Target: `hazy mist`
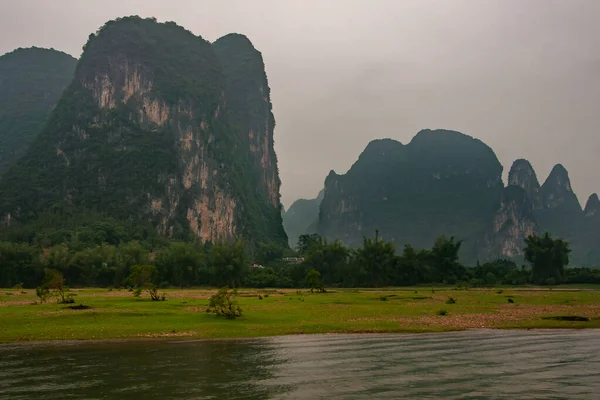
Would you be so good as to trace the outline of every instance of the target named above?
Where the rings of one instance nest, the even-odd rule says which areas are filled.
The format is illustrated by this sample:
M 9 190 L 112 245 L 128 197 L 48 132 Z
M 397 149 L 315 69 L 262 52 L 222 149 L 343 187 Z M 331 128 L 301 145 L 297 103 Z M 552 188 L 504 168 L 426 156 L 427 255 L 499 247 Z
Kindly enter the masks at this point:
M 406 143 L 422 128 L 455 129 L 479 138 L 493 148 L 507 172 L 514 158 L 530 159 L 542 183 L 555 162 L 566 166 L 581 204 L 591 192 L 600 191 L 600 39 L 600 0 L 469 0 L 353 1 L 349 0 L 307 1 L 258 0 L 222 1 L 105 0 L 100 2 L 73 0 L 1 0 L 0 5 L 0 54 L 21 47 L 52 47 L 78 57 L 89 35 L 110 19 L 134 14 L 164 21 L 174 21 L 211 42 L 229 32 L 245 33 L 264 56 L 277 125 L 275 135 L 285 207 L 299 197 L 315 197 L 330 169 L 344 173 L 372 138 L 390 137 Z

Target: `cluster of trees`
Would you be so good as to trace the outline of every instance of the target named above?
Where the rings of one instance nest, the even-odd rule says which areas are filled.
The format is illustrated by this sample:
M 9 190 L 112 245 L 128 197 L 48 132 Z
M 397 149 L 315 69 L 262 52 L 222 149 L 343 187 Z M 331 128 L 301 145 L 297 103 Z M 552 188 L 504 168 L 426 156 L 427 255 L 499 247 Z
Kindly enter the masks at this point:
M 252 247 L 241 241 L 225 243 L 164 242 L 157 246 L 155 242 L 133 240 L 127 241 L 97 242 L 94 238 L 83 247 L 80 235 L 73 236 L 70 241 L 45 247 L 39 243 L 0 242 L 0 287 L 10 287 L 21 284 L 25 287 L 38 287 L 44 280 L 48 269 L 58 271 L 70 287 L 133 287 L 130 276 L 141 266 L 152 266 L 151 287 L 219 286 L 238 287 L 311 287 L 318 290 L 324 287 L 367 287 L 400 286 L 435 283 L 457 284 L 475 287 L 509 284 L 600 283 L 600 271 L 586 268 L 566 269 L 569 259 L 569 244 L 560 239 L 553 239 L 549 234 L 528 237 L 524 256 L 532 267 L 520 266 L 510 260 L 497 260 L 468 268 L 460 263 L 459 254 L 462 242 L 452 237 L 438 237 L 431 249 L 416 249 L 407 244 L 399 254 L 392 243 L 384 240 L 376 233 L 374 238 L 364 238 L 363 245 L 356 249 L 349 248 L 338 241 L 329 241 L 315 234 L 300 236 L 296 253 L 274 244 L 259 244 Z M 286 264 L 281 259 L 289 254 L 303 257 L 303 262 L 296 264 Z M 259 268 L 250 268 L 251 263 L 261 264 Z
M 103 244 L 81 249 L 76 249 L 64 243 L 45 248 L 30 244 L 0 242 L 0 287 L 10 287 L 21 284 L 31 288 L 39 286 L 45 278 L 45 270 L 51 269 L 60 272 L 71 287 L 91 286 L 96 287 L 108 287 L 131 286 L 128 280 L 134 266 L 152 265 L 157 269 L 152 277 L 153 283 L 161 287 L 172 286 L 198 286 L 202 285 L 229 286 L 240 286 L 249 262 L 246 246 L 243 242 L 208 244 L 173 242 L 155 251 L 148 248 L 146 243 L 135 241 L 121 243 L 117 245 Z

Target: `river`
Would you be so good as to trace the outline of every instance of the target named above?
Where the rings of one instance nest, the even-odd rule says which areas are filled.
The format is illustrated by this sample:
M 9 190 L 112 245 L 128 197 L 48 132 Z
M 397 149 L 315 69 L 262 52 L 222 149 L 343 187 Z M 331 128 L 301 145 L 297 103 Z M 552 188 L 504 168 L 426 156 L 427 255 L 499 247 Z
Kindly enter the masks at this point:
M 0 345 L 0 399 L 306 399 L 435 399 L 595 399 L 600 395 L 600 332 L 595 330 L 575 331 L 495 331 L 482 330 L 439 334 L 401 335 L 320 335 L 292 336 L 246 340 L 190 341 L 144 341 L 7 345 Z

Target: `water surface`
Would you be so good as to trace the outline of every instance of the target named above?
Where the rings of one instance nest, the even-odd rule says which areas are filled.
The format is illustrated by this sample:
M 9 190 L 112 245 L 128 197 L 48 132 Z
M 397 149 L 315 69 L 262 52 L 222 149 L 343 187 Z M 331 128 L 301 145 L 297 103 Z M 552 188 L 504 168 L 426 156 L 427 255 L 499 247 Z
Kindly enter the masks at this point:
M 291 336 L 250 340 L 210 341 L 152 341 L 0 346 L 0 399 L 218 399 L 431 399 L 436 398 L 459 399 L 592 399 L 600 397 L 600 332 L 595 330 L 577 331 L 482 331 L 411 335 L 321 335 Z

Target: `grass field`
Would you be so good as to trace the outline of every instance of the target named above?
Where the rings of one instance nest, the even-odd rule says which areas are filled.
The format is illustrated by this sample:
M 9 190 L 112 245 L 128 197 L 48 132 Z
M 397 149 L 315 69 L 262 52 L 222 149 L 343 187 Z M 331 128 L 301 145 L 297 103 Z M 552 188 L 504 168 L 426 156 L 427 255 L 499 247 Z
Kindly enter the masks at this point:
M 588 289 L 563 287 L 551 289 L 480 289 L 456 290 L 449 288 L 394 288 L 378 290 L 370 289 L 336 289 L 320 294 L 293 290 L 240 290 L 237 299 L 244 313 L 240 319 L 228 320 L 205 313 L 208 299 L 217 290 L 197 289 L 166 290 L 167 302 L 152 302 L 146 294 L 136 299 L 127 290 L 87 289 L 74 290 L 76 303 L 91 307 L 85 310 L 73 310 L 52 300 L 43 304 L 33 304 L 37 299 L 33 290 L 0 289 L 0 342 L 63 340 L 177 337 L 202 338 L 239 338 L 292 334 L 326 333 L 409 332 L 434 332 L 478 328 L 600 328 L 600 290 L 588 285 Z M 553 319 L 562 316 L 583 316 L 589 321 L 568 321 Z M 456 300 L 456 304 L 446 304 L 450 296 Z

